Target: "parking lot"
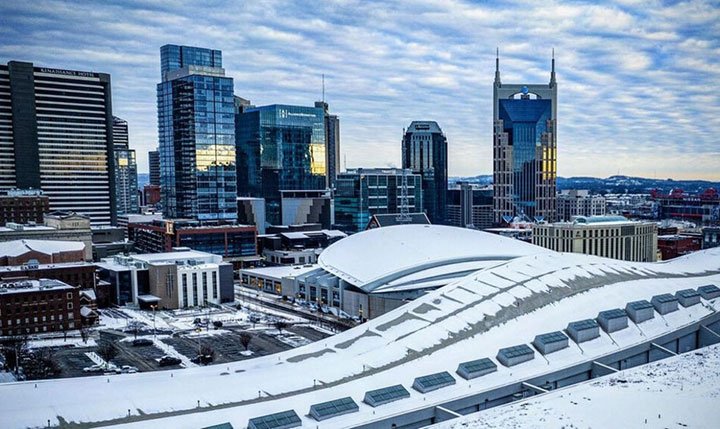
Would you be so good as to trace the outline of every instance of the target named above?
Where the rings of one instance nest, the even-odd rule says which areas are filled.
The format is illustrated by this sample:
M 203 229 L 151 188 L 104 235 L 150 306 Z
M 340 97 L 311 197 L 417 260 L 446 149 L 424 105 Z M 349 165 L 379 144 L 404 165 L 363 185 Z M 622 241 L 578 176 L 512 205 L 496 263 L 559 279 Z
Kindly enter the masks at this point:
M 61 377 L 76 377 L 104 374 L 103 370 L 89 370 L 94 364 L 97 368 L 97 354 L 93 354 L 106 344 L 113 344 L 118 354 L 110 361 L 117 367 L 129 366 L 140 372 L 175 369 L 199 365 L 192 360 L 199 355 L 201 350 L 214 352 L 212 363 L 219 364 L 262 356 L 283 351 L 326 338 L 333 333 L 311 324 L 306 320 L 269 311 L 262 313 L 260 308 L 241 308 L 226 307 L 222 308 L 155 313 L 129 309 L 113 309 L 101 310 L 101 324 L 91 330 L 90 338 L 86 344 L 77 336 L 71 336 L 70 341 L 42 339 L 33 342 L 33 348 L 50 347 L 61 370 Z M 177 357 L 182 363 L 175 365 L 161 366 L 158 361 L 164 356 Z M 282 320 L 288 325 L 279 331 L 275 326 L 276 320 Z M 242 337 L 249 334 L 250 338 L 247 350 L 242 343 Z M 134 344 L 134 339 L 144 339 L 147 345 Z M 222 326 L 216 327 L 218 321 Z

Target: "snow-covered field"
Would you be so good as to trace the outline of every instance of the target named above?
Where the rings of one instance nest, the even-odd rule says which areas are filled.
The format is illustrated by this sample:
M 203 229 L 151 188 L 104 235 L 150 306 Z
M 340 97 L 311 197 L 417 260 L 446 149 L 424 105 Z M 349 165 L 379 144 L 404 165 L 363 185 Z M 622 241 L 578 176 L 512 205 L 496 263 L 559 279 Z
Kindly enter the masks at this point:
M 517 428 L 559 429 L 580 428 L 701 428 L 714 429 L 720 427 L 720 345 L 714 345 L 703 349 L 628 370 L 502 407 L 494 408 L 432 426 L 433 429 Z

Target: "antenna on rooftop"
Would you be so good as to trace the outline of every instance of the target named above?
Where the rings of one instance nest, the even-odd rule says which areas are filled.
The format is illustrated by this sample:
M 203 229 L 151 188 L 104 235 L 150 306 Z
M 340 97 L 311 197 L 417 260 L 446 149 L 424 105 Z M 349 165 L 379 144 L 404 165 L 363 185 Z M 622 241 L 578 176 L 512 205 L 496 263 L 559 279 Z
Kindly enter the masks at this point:
M 325 87 L 324 72 L 322 75 L 322 101 L 324 104 L 325 100 Z
M 401 186 L 400 209 L 400 214 L 396 218 L 397 223 L 410 223 L 412 219 L 409 214 L 408 188 L 407 175 L 407 170 L 404 166 L 406 150 L 406 146 L 407 146 L 403 140 L 402 151 L 401 169 L 402 179 Z M 403 135 L 405 135 L 405 129 L 403 129 Z

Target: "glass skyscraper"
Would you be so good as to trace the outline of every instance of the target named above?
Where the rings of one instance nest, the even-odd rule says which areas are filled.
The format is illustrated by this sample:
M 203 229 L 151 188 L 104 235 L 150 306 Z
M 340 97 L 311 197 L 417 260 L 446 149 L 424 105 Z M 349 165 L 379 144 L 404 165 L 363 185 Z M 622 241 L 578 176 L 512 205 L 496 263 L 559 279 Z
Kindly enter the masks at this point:
M 139 212 L 138 194 L 137 165 L 135 151 L 129 148 L 129 141 L 128 124 L 126 120 L 113 116 L 113 123 L 114 165 L 116 209 L 118 216 Z
M 403 169 L 389 169 L 359 168 L 349 170 L 338 175 L 335 196 L 335 219 L 336 227 L 347 233 L 352 233 L 364 230 L 368 224 L 372 215 L 379 214 L 392 214 L 401 212 L 402 198 L 402 185 Z M 409 213 L 416 213 L 422 211 L 423 201 L 422 176 L 406 169 L 407 193 L 407 208 Z
M 402 143 L 403 147 L 403 167 L 421 175 L 423 179 L 423 196 L 424 204 L 423 209 L 432 223 L 437 224 L 447 224 L 446 213 L 446 202 L 448 183 L 447 139 L 437 123 L 433 121 L 413 121 L 405 132 Z
M 237 192 L 233 87 L 233 78 L 225 77 L 220 50 L 172 45 L 166 45 L 161 48 L 161 64 L 162 82 L 157 86 L 158 106 L 158 124 L 163 210 L 167 218 L 195 218 L 199 220 L 228 220 L 233 221 L 237 219 Z
M 556 182 L 557 140 L 556 131 L 557 89 L 553 58 L 550 84 L 503 84 L 500 79 L 499 59 L 496 59 L 496 70 L 494 87 L 494 222 L 498 224 L 505 222 L 510 223 L 515 216 L 525 220 L 537 221 L 544 220 L 552 222 L 556 219 Z
M 327 161 L 326 156 L 325 115 L 323 108 L 285 105 L 272 105 L 259 107 L 249 107 L 239 110 L 236 116 L 238 195 L 265 198 L 267 222 L 272 225 L 280 225 L 280 190 L 321 190 L 326 188 Z

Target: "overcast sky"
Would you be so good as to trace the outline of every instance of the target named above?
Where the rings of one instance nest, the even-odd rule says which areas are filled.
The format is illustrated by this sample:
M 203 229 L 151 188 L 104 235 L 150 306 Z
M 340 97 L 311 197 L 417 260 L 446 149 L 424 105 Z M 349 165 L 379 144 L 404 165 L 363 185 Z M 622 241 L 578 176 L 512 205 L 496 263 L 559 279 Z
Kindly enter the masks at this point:
M 495 48 L 500 47 L 501 80 L 507 83 L 545 83 L 549 80 L 551 49 L 555 48 L 558 89 L 558 168 L 560 176 L 606 176 L 619 174 L 655 177 L 720 179 L 720 4 L 716 1 L 673 2 L 620 0 L 599 6 L 589 2 L 523 1 L 505 2 L 441 0 L 401 1 L 340 0 L 336 1 L 72 1 L 22 1 L 0 1 L 0 61 L 23 60 L 44 66 L 111 73 L 114 114 L 129 121 L 131 146 L 138 151 L 139 172 L 147 172 L 147 151 L 157 146 L 156 85 L 159 81 L 159 47 L 168 43 L 222 49 L 226 74 L 234 78 L 235 93 L 259 105 L 279 103 L 309 105 L 321 98 L 321 74 L 326 76 L 326 101 L 341 120 L 341 153 L 348 167 L 398 166 L 402 131 L 413 120 L 437 120 L 448 138 L 450 175 L 491 174 L 492 106 Z

